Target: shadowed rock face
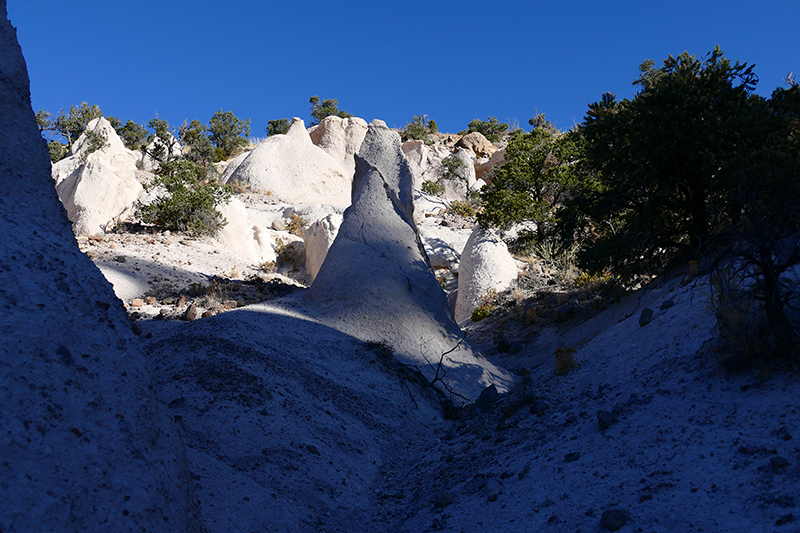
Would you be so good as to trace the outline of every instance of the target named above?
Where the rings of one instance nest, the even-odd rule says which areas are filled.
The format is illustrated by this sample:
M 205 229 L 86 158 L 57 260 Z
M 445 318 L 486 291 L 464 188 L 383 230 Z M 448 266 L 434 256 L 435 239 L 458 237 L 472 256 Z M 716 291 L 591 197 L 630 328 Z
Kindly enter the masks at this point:
M 0 531 L 198 531 L 183 448 L 174 425 L 168 423 L 148 386 L 142 359 L 122 306 L 91 261 L 79 251 L 70 225 L 53 187 L 47 150 L 36 125 L 30 101 L 29 80 L 14 28 L 7 19 L 6 0 L 0 0 L 0 339 L 0 448 L 3 462 L 0 466 Z
M 412 177 L 400 147 L 400 138 L 381 121 L 373 121 L 356 159 L 356 172 L 353 182 L 353 203 L 345 213 L 341 228 L 307 296 L 329 324 L 358 338 L 388 344 L 401 362 L 419 368 L 431 382 L 438 377 L 443 381 L 437 384 L 455 394 L 453 400 L 474 401 L 486 385 L 495 384 L 504 391 L 511 381 L 509 374 L 486 361 L 467 341 L 458 344 L 463 337 L 448 307 L 445 295 L 432 273 L 413 220 L 413 192 Z M 438 368 L 441 355 L 457 346 L 456 350 L 444 356 L 442 367 Z

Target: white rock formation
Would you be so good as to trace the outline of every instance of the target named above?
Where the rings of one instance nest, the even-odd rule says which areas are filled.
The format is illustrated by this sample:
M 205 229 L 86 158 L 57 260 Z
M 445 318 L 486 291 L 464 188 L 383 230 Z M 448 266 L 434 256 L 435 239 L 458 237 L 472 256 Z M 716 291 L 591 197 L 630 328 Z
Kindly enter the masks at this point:
M 31 109 L 28 75 L 14 29 L 7 20 L 6 0 L 0 0 L 0 310 L 0 406 L 0 449 L 3 455 L 0 470 L 0 527 L 4 531 L 149 531 L 153 532 L 200 531 L 192 479 L 178 431 L 154 396 L 145 369 L 145 362 L 122 305 L 91 261 L 81 253 L 53 186 L 49 159 Z
M 136 167 L 137 155 L 126 148 L 106 119 L 101 117 L 90 122 L 86 130 L 99 132 L 107 137 L 106 146 L 92 153 L 88 153 L 87 135 L 83 133 L 70 149 L 73 154 L 52 166 L 52 174 L 59 197 L 67 211 L 68 218 L 73 222 L 73 230 L 77 236 L 94 235 L 101 235 L 117 221 L 125 218 L 131 213 L 135 202 L 143 190 L 136 176 Z
M 356 160 L 352 205 L 346 211 L 338 234 L 307 296 L 317 309 L 323 322 L 362 340 L 387 343 L 399 361 L 419 369 L 428 380 L 450 392 L 454 401 L 465 398 L 473 402 L 485 387 L 495 383 L 500 390 L 506 390 L 513 379 L 510 375 L 487 361 L 467 342 L 453 319 L 443 291 L 432 273 L 413 220 L 413 184 L 407 161 L 401 150 L 399 135 L 386 127 L 385 123 L 376 120 L 371 123 Z M 442 356 L 442 369 L 437 367 Z
M 367 124 L 365 120 L 357 117 L 343 118 L 335 116 L 329 116 L 324 119 L 316 126 L 309 129 L 309 133 L 313 143 L 324 150 L 340 163 L 351 178 L 355 170 L 355 163 L 354 156 L 358 151 L 367 132 Z
M 227 176 L 226 183 L 239 183 L 264 193 L 269 192 L 292 205 L 306 202 L 348 205 L 350 201 L 351 179 L 343 168 L 327 152 L 316 146 L 303 140 L 286 135 L 275 135 L 268 138 L 253 149 L 237 168 Z
M 457 146 L 462 147 L 471 151 L 478 157 L 490 157 L 498 150 L 491 142 L 486 139 L 484 135 L 479 132 L 470 132 L 462 137 L 457 143 Z
M 430 146 L 419 140 L 410 140 L 402 143 L 402 150 L 409 163 L 409 168 L 413 177 L 413 184 L 415 189 L 421 189 L 424 181 L 431 181 L 438 182 L 442 175 L 441 168 L 443 159 L 451 154 L 446 148 L 434 145 Z
M 249 220 L 248 213 L 243 203 L 236 198 L 232 198 L 229 203 L 220 205 L 216 207 L 226 220 L 226 225 L 214 231 L 214 238 L 226 248 L 242 258 L 257 264 L 276 260 L 276 255 L 271 243 L 271 238 L 267 233 Z
M 112 154 L 126 154 L 130 152 L 124 145 L 123 141 L 119 137 L 111 124 L 103 116 L 94 119 L 87 124 L 86 131 L 92 131 L 98 134 L 106 137 L 106 145 L 102 149 L 105 153 Z M 90 140 L 86 133 L 82 133 L 76 141 L 71 145 L 69 155 L 72 156 L 80 156 L 90 149 Z
M 323 218 L 312 223 L 304 232 L 305 268 L 312 282 L 316 276 L 327 255 L 329 249 L 334 241 L 343 220 L 343 216 L 338 214 L 330 214 Z
M 288 130 L 286 134 L 287 136 L 292 137 L 308 144 L 313 144 L 310 136 L 307 129 L 305 127 L 304 121 L 298 117 L 294 117 Z
M 482 180 L 488 183 L 488 175 L 492 169 L 506 162 L 505 153 L 506 155 L 506 148 L 498 150 L 489 158 L 482 158 L 476 162 L 475 168 L 476 172 L 476 177 L 478 180 Z
M 518 275 L 518 268 L 506 245 L 495 230 L 485 230 L 478 224 L 470 236 L 463 251 L 459 268 L 458 291 L 455 308 L 455 319 L 460 324 L 469 320 L 475 308 L 479 307 L 489 288 L 500 292 L 509 288 Z

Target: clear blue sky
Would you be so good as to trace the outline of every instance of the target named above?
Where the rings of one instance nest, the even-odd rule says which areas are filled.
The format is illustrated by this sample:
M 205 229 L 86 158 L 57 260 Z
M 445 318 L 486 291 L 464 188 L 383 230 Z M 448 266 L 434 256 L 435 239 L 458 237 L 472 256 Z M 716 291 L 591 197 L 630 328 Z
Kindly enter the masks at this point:
M 33 107 L 54 112 L 85 101 L 99 105 L 105 114 L 144 123 L 157 114 L 175 126 L 195 118 L 205 123 L 220 108 L 252 121 L 253 136 L 263 136 L 268 119 L 298 116 L 309 122 L 309 96 L 338 99 L 340 108 L 368 120 L 379 118 L 399 128 L 419 113 L 435 119 L 442 131 L 457 132 L 473 119 L 491 116 L 525 127 L 537 109 L 564 130 L 581 121 L 588 105 L 607 91 L 630 97 L 640 62 L 649 58 L 657 61 L 686 51 L 702 56 L 719 44 L 730 59 L 755 64 L 760 80 L 757 92 L 768 97 L 789 71 L 800 72 L 800 0 L 728 1 L 569 0 L 477 1 L 406 0 L 402 2 L 347 0 L 337 2 L 252 0 L 211 1 L 141 0 L 130 2 L 107 0 L 8 0 L 9 19 L 16 28 L 31 77 Z

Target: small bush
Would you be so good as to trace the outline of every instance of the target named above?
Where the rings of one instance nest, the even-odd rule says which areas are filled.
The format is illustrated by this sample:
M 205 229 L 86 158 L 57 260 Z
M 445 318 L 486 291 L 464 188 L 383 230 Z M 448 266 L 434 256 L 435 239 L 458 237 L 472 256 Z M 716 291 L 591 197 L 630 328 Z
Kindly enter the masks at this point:
M 481 305 L 474 310 L 471 316 L 471 320 L 474 322 L 479 322 L 487 317 L 495 310 L 497 301 L 497 294 L 496 290 L 492 288 L 488 288 L 482 299 Z
M 467 218 L 476 216 L 476 210 L 474 206 L 470 203 L 465 201 L 454 201 L 447 207 L 447 212 L 459 216 Z
M 468 124 L 469 132 L 478 132 L 484 135 L 485 138 L 491 142 L 499 142 L 502 136 L 509 128 L 509 124 L 500 122 L 496 117 L 489 116 L 487 121 L 483 121 L 479 119 L 475 119 Z
M 454 155 L 450 155 L 442 160 L 441 165 L 442 179 L 462 181 L 466 184 L 468 179 L 468 170 L 467 165 L 464 160 Z
M 87 160 L 89 155 L 108 146 L 108 138 L 105 132 L 101 130 L 86 130 L 84 133 L 88 142 L 86 150 L 81 155 L 79 159 L 81 163 L 85 163 Z
M 429 180 L 425 180 L 422 185 L 422 192 L 431 195 L 436 196 L 440 196 L 444 193 L 445 189 L 443 185 L 439 183 Z
M 258 270 L 265 273 L 273 273 L 277 271 L 277 270 L 275 262 L 269 261 L 267 262 L 263 262 L 258 265 Z
M 291 214 L 290 219 L 286 227 L 287 231 L 292 234 L 301 237 L 303 236 L 303 232 L 307 225 L 307 221 L 300 216 L 296 214 Z
M 286 134 L 290 127 L 290 121 L 286 118 L 279 118 L 281 119 L 268 120 L 268 124 L 265 130 L 269 136 L 281 134 Z
M 556 350 L 554 354 L 555 356 L 555 371 L 557 375 L 564 376 L 579 366 L 575 358 L 576 350 L 572 347 L 564 347 Z
M 274 250 L 277 256 L 279 257 L 283 255 L 288 251 L 289 243 L 280 237 L 276 237 L 275 241 Z
M 49 141 L 47 146 L 51 162 L 55 163 L 61 160 L 66 156 L 67 152 L 67 147 L 55 140 Z
M 337 116 L 341 118 L 348 118 L 352 117 L 352 114 L 338 109 L 338 100 L 334 99 L 326 99 L 320 100 L 319 96 L 314 95 L 309 99 L 309 103 L 312 104 L 311 111 L 311 125 L 317 125 L 325 118 L 329 116 Z
M 733 372 L 749 369 L 758 361 L 766 359 L 772 348 L 769 338 L 767 324 L 762 304 L 755 299 L 753 292 L 743 287 L 741 280 L 737 278 L 736 274 L 727 269 L 720 269 L 710 277 L 712 290 L 711 303 L 716 317 L 720 343 L 719 360 L 727 370 Z
M 219 204 L 227 203 L 232 195 L 231 188 L 208 178 L 204 170 L 190 161 L 180 160 L 165 164 L 150 184 L 145 186 L 146 190 L 163 188 L 166 193 L 149 204 L 137 204 L 137 215 L 144 223 L 151 224 L 167 229 L 187 232 L 197 236 L 208 234 L 228 223 L 216 209 Z
M 402 140 L 404 141 L 412 139 L 417 140 L 421 140 L 428 144 L 432 143 L 429 138 L 429 134 L 436 132 L 438 128 L 435 122 L 427 119 L 427 115 L 415 115 L 411 121 L 407 123 L 404 129 L 400 132 Z

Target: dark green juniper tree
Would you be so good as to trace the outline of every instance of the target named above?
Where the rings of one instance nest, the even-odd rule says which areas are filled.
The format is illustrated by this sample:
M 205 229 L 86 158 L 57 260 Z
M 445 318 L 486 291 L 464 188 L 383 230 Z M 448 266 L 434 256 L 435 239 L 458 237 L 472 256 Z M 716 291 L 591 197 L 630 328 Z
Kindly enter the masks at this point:
M 481 190 L 481 199 L 484 204 L 484 209 L 477 219 L 483 226 L 505 228 L 524 221 L 532 221 L 537 225 L 536 241 L 540 246 L 546 239 L 555 238 L 555 227 L 558 214 L 564 203 L 583 180 L 578 162 L 582 155 L 582 139 L 578 132 L 560 133 L 552 124 L 545 122 L 528 133 L 519 130 L 511 138 L 506 150 L 507 162 L 495 170 L 490 185 Z
M 286 134 L 291 126 L 290 121 L 286 118 L 279 118 L 281 119 L 268 120 L 268 125 L 265 130 L 269 136 L 281 134 Z
M 799 127 L 800 99 L 797 86 L 775 91 L 769 101 L 753 93 L 757 80 L 753 67 L 726 59 L 718 46 L 702 60 L 687 53 L 668 57 L 660 69 L 650 60 L 640 67 L 639 90 L 633 99 L 618 100 L 608 93 L 590 107 L 580 129 L 586 141 L 586 162 L 601 177 L 599 190 L 578 198 L 572 208 L 586 213 L 593 227 L 581 257 L 583 266 L 596 270 L 610 269 L 626 281 L 658 273 L 689 259 L 717 258 L 717 264 L 727 264 L 727 272 L 739 272 L 739 284 L 749 285 L 764 311 L 776 353 L 794 353 L 798 340 L 784 312 L 788 293 L 780 277 L 800 261 L 797 233 L 800 228 L 800 187 Z
M 496 142 L 500 141 L 502 136 L 508 129 L 510 127 L 508 123 L 502 123 L 495 117 L 489 116 L 487 120 L 483 121 L 479 119 L 475 119 L 468 124 L 468 132 L 480 132 L 485 138 L 491 142 Z
M 338 109 L 338 100 L 334 99 L 325 99 L 320 101 L 319 96 L 312 96 L 308 101 L 312 105 L 310 114 L 312 119 L 310 125 L 318 125 L 323 119 L 329 116 L 337 116 L 343 118 L 348 118 L 353 116 L 349 113 Z
M 247 137 L 251 134 L 250 119 L 243 120 L 236 117 L 232 111 L 223 112 L 221 108 L 209 119 L 208 130 L 209 138 L 216 148 L 217 160 L 222 161 L 227 159 L 238 149 L 245 148 L 248 144 Z

